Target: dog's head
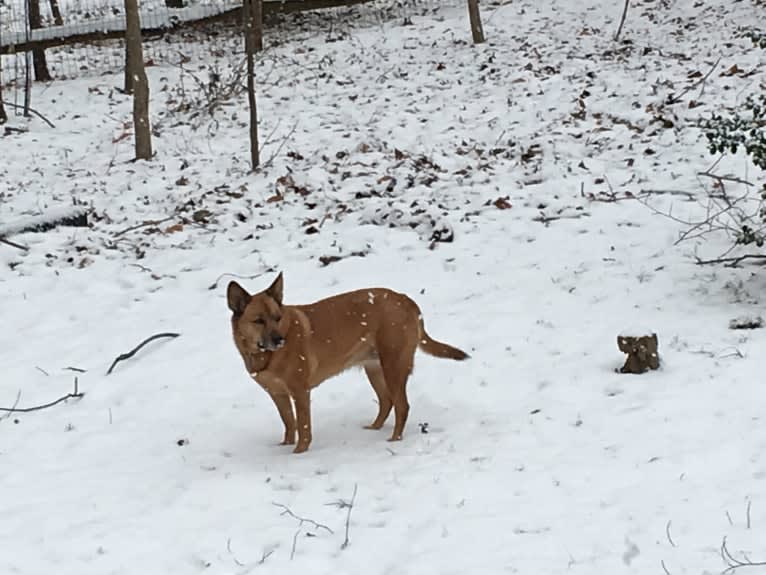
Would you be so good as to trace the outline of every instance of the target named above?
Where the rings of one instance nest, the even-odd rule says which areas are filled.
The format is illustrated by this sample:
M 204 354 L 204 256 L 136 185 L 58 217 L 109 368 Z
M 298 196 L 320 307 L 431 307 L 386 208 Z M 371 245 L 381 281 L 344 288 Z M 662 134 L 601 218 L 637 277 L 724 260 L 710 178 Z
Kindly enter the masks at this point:
M 227 289 L 228 306 L 233 313 L 232 322 L 235 339 L 246 349 L 254 351 L 275 351 L 284 345 L 287 328 L 287 323 L 283 315 L 283 278 L 281 272 L 271 286 L 261 292 L 251 295 L 235 281 L 230 282 Z

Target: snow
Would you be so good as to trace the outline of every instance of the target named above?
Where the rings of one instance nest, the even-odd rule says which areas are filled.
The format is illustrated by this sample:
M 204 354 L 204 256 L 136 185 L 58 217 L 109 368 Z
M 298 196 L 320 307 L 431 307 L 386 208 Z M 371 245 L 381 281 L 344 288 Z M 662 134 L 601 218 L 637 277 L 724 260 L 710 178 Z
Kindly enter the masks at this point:
M 131 100 L 113 89 L 120 77 L 88 77 L 36 86 L 34 105 L 57 125 L 11 116 L 11 126 L 29 129 L 2 138 L 0 221 L 3 225 L 72 205 L 90 208 L 90 227 L 10 235 L 29 252 L 0 243 L 1 407 L 34 407 L 70 393 L 75 375 L 84 398 L 0 420 L 0 573 L 38 574 L 299 572 L 309 574 L 614 573 L 718 573 L 727 567 L 720 554 L 724 536 L 734 557 L 766 561 L 766 463 L 762 405 L 764 330 L 729 330 L 731 317 L 762 315 L 766 280 L 758 268 L 697 267 L 694 255 L 720 255 L 731 241 L 719 234 L 675 244 L 684 225 L 655 212 L 690 220 L 704 215 L 705 184 L 697 175 L 714 164 L 696 121 L 764 86 L 766 62 L 736 30 L 758 20 L 751 2 L 633 3 L 622 35 L 630 44 L 612 42 L 623 3 L 589 0 L 579 3 L 516 1 L 483 8 L 487 45 L 472 47 L 464 4 L 411 12 L 412 27 L 397 19 L 371 27 L 344 20 L 328 39 L 326 15 L 269 33 L 257 71 L 264 169 L 250 174 L 246 95 L 197 116 L 179 105 L 198 96 L 190 71 L 204 81 L 216 65 L 225 77 L 241 58 L 241 39 L 217 36 L 208 60 L 149 68 L 155 159 L 132 162 Z M 359 369 L 325 382 L 312 393 L 313 440 L 309 452 L 293 456 L 272 401 L 248 375 L 232 341 L 225 293 L 227 273 L 252 292 L 266 287 L 283 270 L 286 303 L 305 303 L 347 290 L 387 286 L 418 301 L 430 336 L 465 349 L 472 358 L 458 363 L 419 354 L 409 383 L 410 417 L 402 442 L 387 442 L 392 420 L 379 432 L 362 429 L 377 413 L 372 389 Z M 614 338 L 625 325 L 647 325 L 658 334 L 664 369 L 637 376 L 616 373 L 623 360 Z M 705 74 L 719 56 L 721 72 L 736 63 L 743 74 L 712 75 L 673 106 L 666 101 Z M 724 158 L 717 169 L 762 181 L 763 176 L 741 155 Z M 114 358 L 164 330 L 181 336 L 152 343 L 105 375 Z

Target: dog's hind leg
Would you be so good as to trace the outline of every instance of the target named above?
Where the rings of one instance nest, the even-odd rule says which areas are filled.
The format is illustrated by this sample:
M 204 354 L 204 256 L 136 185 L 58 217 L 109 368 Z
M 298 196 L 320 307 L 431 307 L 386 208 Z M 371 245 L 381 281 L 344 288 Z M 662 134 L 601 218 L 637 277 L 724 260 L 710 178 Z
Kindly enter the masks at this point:
M 284 437 L 281 445 L 291 445 L 295 443 L 296 426 L 292 403 L 290 397 L 287 393 L 277 394 L 269 393 L 276 406 L 285 428 Z
M 393 405 L 389 391 L 387 387 L 382 368 L 378 362 L 364 365 L 364 368 L 367 376 L 377 396 L 378 402 L 378 413 L 373 423 L 365 426 L 366 429 L 378 430 L 383 426 L 391 411 Z
M 406 388 L 407 381 L 412 369 L 416 344 L 410 349 L 400 349 L 387 353 L 383 353 L 379 350 L 382 369 L 391 398 L 395 414 L 395 422 L 394 429 L 389 441 L 396 441 L 401 439 L 408 416 L 410 406 L 407 399 Z

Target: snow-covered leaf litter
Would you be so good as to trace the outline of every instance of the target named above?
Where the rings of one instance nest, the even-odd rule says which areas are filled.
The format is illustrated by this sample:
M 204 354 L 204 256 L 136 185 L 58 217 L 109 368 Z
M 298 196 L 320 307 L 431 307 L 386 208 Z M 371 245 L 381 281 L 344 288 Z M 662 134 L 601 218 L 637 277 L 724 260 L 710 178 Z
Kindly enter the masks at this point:
M 695 119 L 763 82 L 763 62 L 733 32 L 753 19 L 752 4 L 714 3 L 703 7 L 636 5 L 622 34 L 632 45 L 611 43 L 620 7 L 597 2 L 582 6 L 515 2 L 498 8 L 485 25 L 489 45 L 472 48 L 462 7 L 375 28 L 348 29 L 348 37 L 327 43 L 324 33 L 281 44 L 263 57 L 260 71 L 268 80 L 259 95 L 267 159 L 291 135 L 265 171 L 248 176 L 244 98 L 216 113 L 214 126 L 189 129 L 184 115 L 163 116 L 179 72 L 176 68 L 150 68 L 158 157 L 151 163 L 130 164 L 129 101 L 110 90 L 119 77 L 56 82 L 35 99 L 58 124 L 54 132 L 33 121 L 29 133 L 3 139 L 1 223 L 73 203 L 94 207 L 94 226 L 12 236 L 30 246 L 29 254 L 3 246 L 3 362 L 0 405 L 42 403 L 71 390 L 71 366 L 89 370 L 78 378 L 86 397 L 75 403 L 1 421 L 2 488 L 8 502 L 0 530 L 8 569 L 30 574 L 56 566 L 74 572 L 237 572 L 253 569 L 398 573 L 498 571 L 542 572 L 669 569 L 673 574 L 721 571 L 720 540 L 758 560 L 764 520 L 762 444 L 758 409 L 761 332 L 730 332 L 729 319 L 761 310 L 764 280 L 748 271 L 695 268 L 687 245 L 672 246 L 681 227 L 628 197 L 649 189 L 702 193 L 696 174 L 712 164 Z M 376 411 L 370 388 L 356 372 L 326 383 L 314 393 L 315 445 L 300 459 L 277 447 L 280 426 L 269 399 L 247 379 L 230 340 L 221 273 L 252 275 L 284 269 L 288 302 L 303 302 L 357 286 L 385 285 L 411 293 L 422 305 L 430 333 L 467 348 L 474 359 L 458 368 L 421 356 L 411 382 L 412 417 L 404 442 L 390 446 L 382 436 L 359 429 Z M 615 336 L 636 323 L 658 332 L 664 368 L 642 377 L 620 376 Z M 180 339 L 158 344 L 104 377 L 111 360 L 154 332 L 179 331 Z M 737 63 L 742 75 L 712 76 L 678 105 L 664 104 L 720 58 L 720 72 Z M 652 206 L 696 216 L 702 209 L 682 196 L 650 194 Z M 358 484 L 349 548 L 340 551 L 346 512 L 325 504 L 348 498 Z M 304 525 L 290 560 L 297 523 L 272 502 L 332 527 L 334 535 Z M 433 243 L 433 224 L 448 225 L 454 241 Z M 242 283 L 255 290 L 272 279 L 267 273 Z M 748 167 L 737 157 L 720 167 L 738 173 Z M 711 237 L 709 250 L 724 249 L 725 239 Z

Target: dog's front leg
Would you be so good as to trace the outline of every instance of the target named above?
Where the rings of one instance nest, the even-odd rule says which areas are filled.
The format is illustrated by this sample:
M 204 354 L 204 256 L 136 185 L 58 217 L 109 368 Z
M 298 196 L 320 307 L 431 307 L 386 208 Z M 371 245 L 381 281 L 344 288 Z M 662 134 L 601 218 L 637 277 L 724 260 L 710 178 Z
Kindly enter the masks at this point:
M 297 422 L 298 442 L 293 453 L 301 453 L 307 450 L 312 440 L 310 402 L 310 391 L 306 390 L 301 390 L 293 394 Z
M 282 445 L 291 445 L 295 444 L 296 425 L 292 402 L 288 393 L 269 393 L 277 408 L 285 429 Z

